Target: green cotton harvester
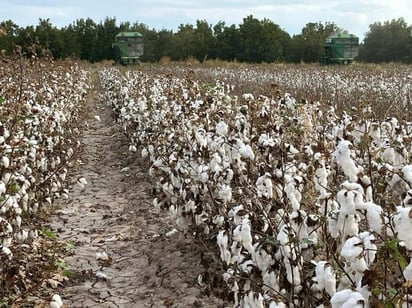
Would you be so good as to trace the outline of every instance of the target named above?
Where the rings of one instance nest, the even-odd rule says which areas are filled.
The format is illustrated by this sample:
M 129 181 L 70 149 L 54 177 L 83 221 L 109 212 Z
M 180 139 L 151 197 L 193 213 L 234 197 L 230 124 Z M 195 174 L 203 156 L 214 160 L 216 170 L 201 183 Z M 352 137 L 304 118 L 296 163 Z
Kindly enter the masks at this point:
M 358 56 L 359 42 L 359 38 L 353 34 L 349 34 L 346 32 L 342 32 L 340 33 L 335 33 L 327 37 L 324 44 L 324 53 L 319 60 L 320 63 L 325 64 L 349 64 Z
M 139 63 L 139 58 L 143 55 L 144 51 L 143 36 L 140 32 L 120 32 L 115 36 L 115 40 L 112 44 L 112 48 L 114 49 L 116 63 L 119 63 L 124 65 L 135 64 Z

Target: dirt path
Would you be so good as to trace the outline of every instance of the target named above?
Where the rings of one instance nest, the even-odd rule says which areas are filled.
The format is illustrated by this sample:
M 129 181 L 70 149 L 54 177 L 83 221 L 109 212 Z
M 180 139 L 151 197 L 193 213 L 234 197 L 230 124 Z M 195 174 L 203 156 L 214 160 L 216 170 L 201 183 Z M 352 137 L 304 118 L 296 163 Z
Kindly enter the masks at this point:
M 57 232 L 59 239 L 74 243 L 73 253 L 65 258 L 69 269 L 75 273 L 74 277 L 68 282 L 61 293 L 64 303 L 70 307 L 225 307 L 222 301 L 215 298 L 202 296 L 200 288 L 197 284 L 197 275 L 202 272 L 199 255 L 189 239 L 185 239 L 180 233 L 167 238 L 166 233 L 174 229 L 167 213 L 159 213 L 153 207 L 149 196 L 150 186 L 137 154 L 128 151 L 128 141 L 114 120 L 110 109 L 95 100 L 92 104 L 87 129 L 84 136 L 84 152 L 81 158 L 83 163 L 75 177 L 84 177 L 88 183 L 83 189 L 77 184 L 73 186 L 69 200 L 60 206 L 51 228 Z M 107 252 L 108 260 L 104 260 L 102 252 Z M 100 254 L 103 259 L 97 260 L 96 253 Z M 94 117 L 100 116 L 100 121 Z

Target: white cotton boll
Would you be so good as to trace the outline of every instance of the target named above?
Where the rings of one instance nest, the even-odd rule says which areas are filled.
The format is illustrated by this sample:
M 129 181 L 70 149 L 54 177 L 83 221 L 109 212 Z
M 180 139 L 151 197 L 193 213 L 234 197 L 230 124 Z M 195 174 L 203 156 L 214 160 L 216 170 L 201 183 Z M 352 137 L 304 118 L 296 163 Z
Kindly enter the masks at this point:
M 347 289 L 345 289 L 333 294 L 335 295 L 331 298 L 331 302 L 332 308 L 363 308 L 364 306 L 365 300 L 363 296 L 358 292 Z
M 254 250 L 257 251 L 255 255 L 254 256 L 254 260 L 256 264 L 256 265 L 260 270 L 263 273 L 265 273 L 270 266 L 274 264 L 274 261 L 271 255 L 272 254 L 269 254 L 262 248 L 257 249 L 257 247 L 258 243 L 254 245 Z
M 313 280 L 317 281 L 318 286 L 319 290 L 321 290 L 325 289 L 327 293 L 331 296 L 335 295 L 336 289 L 336 278 L 331 265 L 328 262 L 324 261 L 320 261 L 316 263 L 316 270 L 315 268 L 316 278 Z
M 11 259 L 13 257 L 13 253 L 12 252 L 6 245 L 1 245 L 0 243 L 0 255 L 4 255 L 7 256 L 8 259 Z
M 143 148 L 141 151 L 141 157 L 144 159 L 148 158 L 149 154 L 148 150 L 147 148 Z
M 137 148 L 134 144 L 130 144 L 129 147 L 129 151 L 133 152 L 137 152 Z
M 245 100 L 254 100 L 254 98 L 253 94 L 249 93 L 244 93 L 243 95 L 242 93 L 242 98 Z
M 339 231 L 338 233 L 344 237 L 348 235 L 355 236 L 357 235 L 359 231 L 358 220 L 356 214 L 344 214 L 340 212 L 337 219 L 337 227 Z
M 110 259 L 108 255 L 105 251 L 101 251 L 103 252 L 96 252 L 96 260 L 108 261 Z
M 3 181 L 0 180 L 0 195 L 2 195 L 6 193 L 6 186 L 3 182 Z
M 355 197 L 353 192 L 345 189 L 341 189 L 337 194 L 337 200 L 340 205 L 340 215 L 352 215 L 355 213 L 356 209 L 354 198 Z
M 250 145 L 248 144 L 241 144 L 240 149 L 239 147 L 239 152 L 242 158 L 251 159 L 249 160 L 254 160 L 255 156 L 253 151 Z
M 287 183 L 284 190 L 291 204 L 293 210 L 296 211 L 300 209 L 301 193 L 297 190 L 293 181 L 289 181 L 291 182 Z
M 285 308 L 287 307 L 286 304 L 285 304 L 281 302 L 279 302 L 271 301 L 269 305 L 269 308 Z
M 285 148 L 289 154 L 293 154 L 294 155 L 299 153 L 299 151 L 291 144 L 285 143 Z
M 377 205 L 372 202 L 366 202 L 365 204 L 366 212 L 366 216 L 368 223 L 370 232 L 371 231 L 379 233 L 377 234 L 382 234 L 383 225 L 382 208 L 381 206 Z
M 409 189 L 406 194 L 402 202 L 402 205 L 405 207 L 412 207 L 412 189 Z
M 403 271 L 403 276 L 404 276 L 406 280 L 412 281 L 412 259 L 411 257 L 410 262 L 405 268 Z
M 241 303 L 241 307 L 248 308 L 264 308 L 264 299 L 262 295 L 262 294 L 259 293 L 258 295 L 251 291 L 245 295 L 244 296 L 242 299 Z
M 402 172 L 404 176 L 404 178 L 410 183 L 408 184 L 412 184 L 412 165 L 407 165 L 402 168 Z
M 358 175 L 359 171 L 351 157 L 351 149 L 352 145 L 350 141 L 345 140 L 341 140 L 339 143 L 337 148 L 334 153 L 335 160 L 338 166 L 343 170 L 344 174 L 348 177 L 351 182 L 356 182 L 358 178 L 357 177 L 357 173 Z
M 273 185 L 272 181 L 270 177 L 270 174 L 267 173 L 257 179 L 256 184 L 258 197 L 264 197 L 269 199 L 273 198 Z
M 404 241 L 405 245 L 407 249 L 412 250 L 412 231 L 411 233 L 412 227 L 412 208 L 407 208 L 397 207 L 397 212 L 394 216 L 395 231 L 397 232 L 399 240 Z
M 265 271 L 263 275 L 263 283 L 262 290 L 269 293 L 275 293 L 275 294 L 280 291 L 279 282 L 279 277 L 276 273 L 276 272 L 272 270 L 267 270 L 269 271 Z
M 230 186 L 224 184 L 220 189 L 218 195 L 219 193 L 219 198 L 221 198 L 225 204 L 231 201 L 232 199 L 232 190 Z
M 212 222 L 215 224 L 219 227 L 221 227 L 223 225 L 224 221 L 224 216 L 220 215 L 216 215 L 215 217 L 214 215 Z
M 363 245 L 362 240 L 358 237 L 351 237 L 346 240 L 341 250 L 341 256 L 345 258 L 347 261 L 351 262 L 355 262 L 360 255 L 363 251 Z
M 62 308 L 63 304 L 63 302 L 60 296 L 61 295 L 56 294 L 54 295 L 53 295 L 52 299 L 49 304 L 49 308 Z
M 351 262 L 351 269 L 359 273 L 363 273 L 364 271 L 368 269 L 368 267 L 366 261 L 364 257 L 360 257 L 360 258 L 355 259 L 355 261 Z
M 221 253 L 220 254 L 221 260 L 227 264 L 227 265 L 230 263 L 231 259 L 231 254 L 229 250 L 227 249 L 228 247 L 228 237 L 225 230 L 220 230 L 217 236 L 217 243 Z
M 369 232 L 368 231 L 364 231 L 359 234 L 359 236 L 362 240 L 364 245 L 364 254 L 365 260 L 368 266 L 374 262 L 377 251 L 377 246 L 374 242 L 375 240 L 375 236 Z
M 210 171 L 213 173 L 215 173 L 222 170 L 221 163 L 222 163 L 222 159 L 220 155 L 217 153 L 215 153 L 212 155 L 213 157 L 209 164 Z
M 296 287 L 300 286 L 301 282 L 301 268 L 298 263 L 298 265 L 292 265 L 289 258 L 284 258 L 283 261 L 284 265 L 286 269 L 286 276 L 289 283 Z
M 228 126 L 225 121 L 220 121 L 220 122 L 216 124 L 216 133 L 219 135 L 223 136 L 227 135 L 228 131 Z
M 9 168 L 10 164 L 10 161 L 8 157 L 7 156 L 3 156 L 2 159 L 2 164 L 4 168 Z

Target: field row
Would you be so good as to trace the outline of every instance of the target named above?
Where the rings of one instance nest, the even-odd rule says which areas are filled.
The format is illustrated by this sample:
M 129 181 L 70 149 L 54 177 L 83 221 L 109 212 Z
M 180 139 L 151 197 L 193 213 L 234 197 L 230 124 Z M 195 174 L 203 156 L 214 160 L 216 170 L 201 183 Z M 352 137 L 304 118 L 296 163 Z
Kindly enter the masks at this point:
M 0 305 L 18 303 L 18 298 L 41 284 L 44 274 L 41 266 L 50 267 L 43 258 L 45 254 L 49 254 L 48 247 L 43 241 L 43 237 L 49 235 L 41 225 L 45 214 L 50 211 L 50 207 L 57 198 L 68 198 L 67 176 L 69 167 L 75 158 L 80 144 L 78 139 L 81 134 L 79 123 L 82 106 L 89 88 L 87 71 L 72 63 L 53 63 L 34 60 L 30 62 L 22 59 L 16 61 L 6 58 L 0 61 L 0 226 Z
M 403 81 L 411 77 L 403 71 L 392 78 L 359 75 L 368 91 L 360 89 L 360 82 L 344 75 L 346 71 L 324 70 L 302 73 L 302 80 L 318 80 L 317 89 L 333 87 L 337 90 L 326 98 L 320 94 L 317 100 L 296 100 L 292 95 L 282 92 L 281 81 L 289 75 L 272 75 L 265 81 L 269 90 L 262 90 L 260 71 L 247 70 L 231 71 L 237 77 L 229 78 L 217 68 L 174 68 L 174 73 L 156 70 L 127 71 L 111 68 L 100 71 L 104 100 L 112 106 L 131 141 L 130 149 L 138 152 L 148 160 L 155 190 L 153 206 L 169 210 L 181 232 L 194 232 L 220 260 L 220 264 L 198 277 L 200 286 L 222 283 L 228 297 L 237 305 L 255 307 L 305 306 L 362 307 L 399 303 L 408 308 L 409 281 L 412 277 L 410 260 L 412 245 L 411 229 L 412 167 L 409 156 L 412 138 L 410 124 L 401 117 L 377 117 L 376 106 L 367 104 L 384 91 L 389 104 L 410 104 L 410 83 Z M 362 106 L 355 106 L 339 96 L 347 89 L 349 97 L 351 87 L 364 95 Z M 249 88 L 254 80 L 257 84 L 253 91 L 241 92 Z M 247 78 L 250 82 L 242 89 L 242 82 Z M 343 112 L 344 107 L 349 107 L 350 112 Z

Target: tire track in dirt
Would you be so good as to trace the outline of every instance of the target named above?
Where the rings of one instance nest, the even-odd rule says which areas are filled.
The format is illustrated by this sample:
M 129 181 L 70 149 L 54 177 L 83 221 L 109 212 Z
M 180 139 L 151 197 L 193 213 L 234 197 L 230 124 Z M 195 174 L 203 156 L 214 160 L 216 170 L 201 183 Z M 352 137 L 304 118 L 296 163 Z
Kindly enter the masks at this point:
M 136 153 L 128 152 L 128 141 L 115 121 L 111 109 L 98 101 L 96 92 L 89 102 L 89 120 L 83 139 L 84 149 L 81 159 L 82 163 L 77 170 L 75 178 L 84 177 L 88 183 L 84 188 L 74 184 L 68 201 L 61 203 L 50 227 L 57 233 L 59 239 L 75 245 L 71 254 L 65 257 L 69 270 L 75 274 L 65 285 L 61 293 L 64 303 L 69 307 L 220 307 L 230 306 L 213 297 L 202 296 L 201 290 L 196 281 L 197 277 L 202 271 L 200 263 L 200 254 L 191 243 L 191 239 L 178 234 L 168 238 L 165 234 L 174 227 L 167 213 L 156 211 L 151 204 L 150 189 L 143 166 Z M 96 260 L 96 253 L 107 252 L 109 260 Z M 100 121 L 93 116 L 100 116 Z

